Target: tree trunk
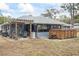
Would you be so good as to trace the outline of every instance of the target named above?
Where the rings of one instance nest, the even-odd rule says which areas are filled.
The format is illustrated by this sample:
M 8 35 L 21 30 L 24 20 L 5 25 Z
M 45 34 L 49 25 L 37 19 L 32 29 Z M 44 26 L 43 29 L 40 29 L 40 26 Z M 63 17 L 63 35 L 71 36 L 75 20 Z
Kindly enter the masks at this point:
M 72 26 L 74 26 L 74 2 L 73 4 L 73 10 L 72 15 L 73 17 L 72 22 Z
M 72 29 L 74 25 L 74 3 L 70 3 L 71 9 L 70 11 L 71 17 L 70 23 L 72 24 Z

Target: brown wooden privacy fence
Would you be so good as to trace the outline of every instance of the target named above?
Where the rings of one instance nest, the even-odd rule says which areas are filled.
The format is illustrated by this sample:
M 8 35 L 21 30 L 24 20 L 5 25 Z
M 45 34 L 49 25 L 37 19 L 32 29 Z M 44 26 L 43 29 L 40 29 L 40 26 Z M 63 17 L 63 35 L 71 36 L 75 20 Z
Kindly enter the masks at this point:
M 77 31 L 74 29 L 50 29 L 49 32 L 49 38 L 52 39 L 61 39 L 72 38 L 76 38 L 77 36 Z

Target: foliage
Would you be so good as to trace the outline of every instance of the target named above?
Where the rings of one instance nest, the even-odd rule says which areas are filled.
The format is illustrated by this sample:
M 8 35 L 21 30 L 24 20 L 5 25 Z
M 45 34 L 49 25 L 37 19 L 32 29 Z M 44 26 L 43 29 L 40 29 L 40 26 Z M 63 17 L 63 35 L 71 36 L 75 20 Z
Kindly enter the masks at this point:
M 42 13 L 41 15 L 43 15 L 43 16 L 51 18 L 56 19 L 56 14 L 60 13 L 59 12 L 58 10 L 54 9 L 48 9 L 47 8 L 46 13 Z
M 60 15 L 59 17 L 61 18 L 59 20 L 66 23 L 70 23 L 70 18 L 65 15 Z
M 64 20 L 59 20 L 66 23 L 70 23 L 70 19 L 62 19 Z
M 8 17 L 0 16 L 0 24 L 1 24 L 5 22 L 9 21 L 9 18 Z
M 73 25 L 74 21 L 74 17 L 77 13 L 77 12 L 79 9 L 79 3 L 66 3 L 62 5 L 61 4 L 61 8 L 63 8 L 63 9 L 68 11 L 70 13 L 71 19 L 73 21 L 70 21 Z
M 76 18 L 75 23 L 79 23 L 79 19 L 77 19 Z

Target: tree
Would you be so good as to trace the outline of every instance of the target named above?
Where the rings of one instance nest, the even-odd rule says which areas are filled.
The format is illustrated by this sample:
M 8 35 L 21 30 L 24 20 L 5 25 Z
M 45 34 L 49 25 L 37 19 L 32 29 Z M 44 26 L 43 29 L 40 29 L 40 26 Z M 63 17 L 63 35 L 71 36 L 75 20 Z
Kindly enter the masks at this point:
M 4 23 L 4 17 L 2 16 L 0 16 L 0 24 Z
M 10 21 L 11 16 L 6 16 L 8 17 L 4 16 L 3 15 L 1 12 L 1 9 L 0 12 L 0 24 Z
M 60 19 L 59 20 L 63 22 L 68 23 L 70 22 L 70 18 L 65 15 L 60 15 L 59 17 Z
M 0 11 L 0 16 L 2 16 L 1 9 Z
M 71 19 L 70 23 L 73 25 L 74 23 L 74 17 L 77 13 L 77 12 L 79 9 L 79 3 L 66 3 L 62 5 L 61 8 L 63 8 L 63 9 L 68 11 L 70 13 Z
M 46 17 L 48 17 L 52 19 L 56 19 L 56 14 L 60 12 L 59 11 L 55 9 L 48 9 L 47 8 L 46 13 L 44 13 L 40 14 Z
M 0 17 L 0 24 L 2 24 L 9 21 L 10 18 L 9 17 L 1 16 Z

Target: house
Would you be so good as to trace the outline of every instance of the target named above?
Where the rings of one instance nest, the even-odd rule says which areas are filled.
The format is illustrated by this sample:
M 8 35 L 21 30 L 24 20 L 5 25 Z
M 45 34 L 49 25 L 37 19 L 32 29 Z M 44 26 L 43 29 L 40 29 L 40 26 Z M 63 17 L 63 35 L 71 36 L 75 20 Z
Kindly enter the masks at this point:
M 23 16 L 15 19 L 14 17 L 8 24 L 4 24 L 3 28 L 6 27 L 4 28 L 8 28 L 3 30 L 7 30 L 5 31 L 7 32 L 9 36 L 11 36 L 15 35 L 17 37 L 24 37 L 37 38 L 35 37 L 40 38 L 48 38 L 48 33 L 51 28 L 56 29 L 66 29 L 71 28 L 71 25 L 69 24 L 63 23 L 65 22 L 59 22 L 61 21 L 51 19 L 46 17 L 40 16 Z
M 74 23 L 74 27 L 75 29 L 79 29 L 79 23 Z

